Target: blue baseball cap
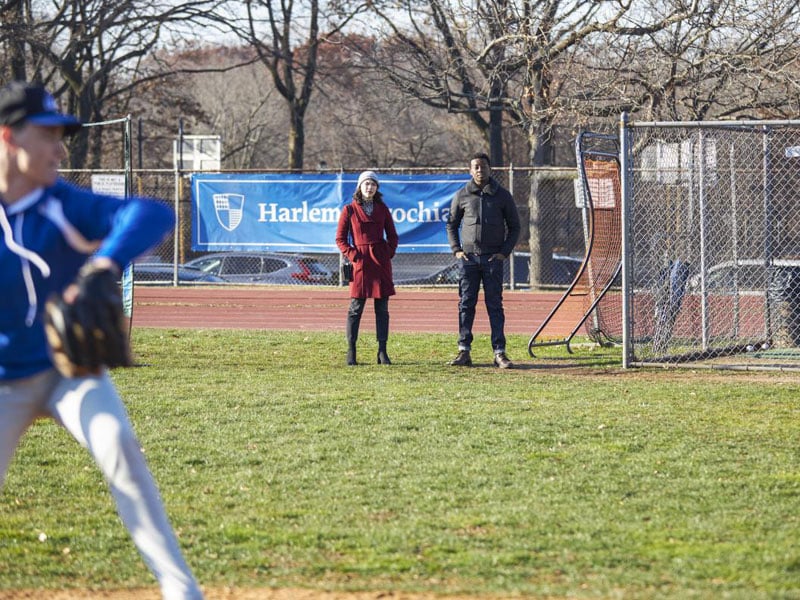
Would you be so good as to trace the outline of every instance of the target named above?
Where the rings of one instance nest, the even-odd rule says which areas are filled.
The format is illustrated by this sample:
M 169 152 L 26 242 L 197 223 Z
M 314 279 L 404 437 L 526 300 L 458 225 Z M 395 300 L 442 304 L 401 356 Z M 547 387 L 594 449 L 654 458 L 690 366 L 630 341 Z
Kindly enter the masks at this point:
M 70 135 L 78 132 L 82 126 L 81 121 L 74 116 L 63 114 L 59 111 L 54 97 L 42 87 L 37 85 L 19 81 L 16 81 L 0 88 L 0 125 L 12 126 L 24 123 L 29 123 L 44 126 L 64 126 L 65 134 Z

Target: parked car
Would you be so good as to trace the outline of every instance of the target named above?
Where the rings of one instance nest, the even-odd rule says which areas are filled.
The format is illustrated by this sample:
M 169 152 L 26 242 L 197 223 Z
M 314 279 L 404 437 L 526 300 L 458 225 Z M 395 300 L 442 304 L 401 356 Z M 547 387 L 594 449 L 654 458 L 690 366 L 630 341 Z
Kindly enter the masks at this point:
M 168 263 L 137 263 L 134 263 L 133 273 L 134 283 L 164 283 L 174 281 L 174 269 L 172 264 Z M 178 282 L 225 283 L 225 280 L 213 274 L 207 273 L 198 269 L 182 266 L 178 266 Z
M 395 283 L 402 285 L 440 285 L 457 284 L 459 279 L 459 268 L 458 261 L 450 259 L 449 264 L 436 268 L 433 272 L 420 274 L 416 273 L 410 276 L 408 268 L 395 276 Z M 547 282 L 552 285 L 566 285 L 571 284 L 584 259 L 565 255 L 552 254 L 552 272 Z M 530 252 L 514 252 L 515 270 L 514 275 L 517 283 L 528 283 Z M 507 271 L 510 266 L 505 266 Z
M 567 286 L 572 283 L 580 268 L 583 263 L 583 258 L 555 252 L 551 255 L 551 262 L 542 274 L 543 280 L 542 285 Z M 514 256 L 514 276 L 517 284 L 530 284 L 530 265 L 531 253 L 527 251 L 515 251 Z
M 408 271 L 396 273 L 394 277 L 394 283 L 398 285 L 434 285 L 457 284 L 459 279 L 459 266 L 457 261 L 453 261 L 444 267 L 435 268 L 437 269 L 430 273 L 419 273 L 419 271 L 412 273 Z
M 554 253 L 552 256 L 552 274 L 553 284 L 558 285 L 567 285 L 571 284 L 583 263 L 583 258 L 579 258 L 571 256 Z
M 713 293 L 754 292 L 765 292 L 768 288 L 782 292 L 787 288 L 795 289 L 800 278 L 800 259 L 773 259 L 771 266 L 766 265 L 764 259 L 739 259 L 735 261 L 725 261 L 708 267 L 706 271 L 706 290 Z M 696 273 L 689 278 L 687 284 L 688 292 L 701 292 L 701 273 Z
M 155 263 L 159 263 L 161 264 L 165 263 L 161 256 L 154 254 L 144 254 L 134 259 L 134 264 L 145 263 L 151 264 Z
M 294 254 L 251 252 L 226 252 L 209 254 L 186 262 L 184 266 L 220 277 L 226 281 L 236 283 L 259 284 L 330 284 L 334 282 L 334 273 L 326 265 L 315 258 Z
M 576 257 L 554 252 L 549 266 L 542 274 L 542 285 L 566 286 L 572 283 L 583 261 L 583 257 Z M 514 251 L 514 277 L 517 285 L 530 284 L 530 267 L 531 253 L 527 251 Z M 510 271 L 510 265 L 507 265 L 506 271 Z

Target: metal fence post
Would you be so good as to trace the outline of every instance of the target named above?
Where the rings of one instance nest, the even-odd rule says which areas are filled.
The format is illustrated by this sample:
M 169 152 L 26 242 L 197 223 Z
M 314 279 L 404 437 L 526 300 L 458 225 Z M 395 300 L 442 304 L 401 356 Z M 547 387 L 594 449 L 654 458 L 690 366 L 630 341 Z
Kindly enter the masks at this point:
M 180 118 L 178 132 L 178 159 L 174 161 L 174 209 L 176 217 L 175 222 L 173 246 L 173 285 L 177 286 L 179 281 L 178 276 L 179 252 L 180 234 L 180 210 L 181 182 L 181 172 L 183 160 L 183 120 Z
M 509 271 L 510 281 L 510 289 L 512 290 L 516 289 L 515 264 L 515 252 L 513 248 L 510 257 Z M 514 170 L 513 163 L 509 163 L 509 180 L 508 185 L 511 196 L 514 197 Z
M 627 127 L 630 118 L 627 113 L 623 112 L 620 117 L 619 131 L 620 143 L 621 178 L 620 182 L 622 194 L 621 226 L 622 240 L 622 310 L 623 314 L 622 323 L 622 369 L 628 368 L 631 354 L 631 322 L 630 299 L 629 228 L 629 219 L 630 181 L 629 172 L 631 155 L 629 133 Z

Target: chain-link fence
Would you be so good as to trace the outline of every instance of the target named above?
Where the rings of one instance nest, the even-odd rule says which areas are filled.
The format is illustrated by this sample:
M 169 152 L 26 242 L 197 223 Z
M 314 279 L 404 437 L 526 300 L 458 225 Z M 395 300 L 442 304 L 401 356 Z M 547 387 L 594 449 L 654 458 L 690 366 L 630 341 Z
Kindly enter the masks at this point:
M 704 358 L 733 368 L 734 363 L 775 365 L 796 353 L 800 340 L 800 121 L 772 122 L 739 122 L 701 123 L 623 123 L 622 147 L 626 204 L 624 260 L 627 328 L 625 358 L 628 363 L 679 363 Z
M 277 252 L 233 252 L 217 253 L 199 252 L 192 249 L 192 228 L 190 173 L 166 170 L 133 170 L 131 188 L 134 195 L 159 198 L 174 207 L 177 217 L 176 230 L 147 256 L 138 259 L 134 269 L 135 283 L 188 284 L 251 284 L 300 285 L 307 284 L 338 285 L 339 253 L 333 250 L 329 253 L 290 254 Z M 515 196 L 523 228 L 513 260 L 506 263 L 506 281 L 509 288 L 561 288 L 570 284 L 580 265 L 585 250 L 583 216 L 575 200 L 575 168 L 532 168 L 504 167 L 493 169 L 493 174 Z M 458 274 L 450 253 L 404 253 L 402 236 L 398 252 L 392 263 L 397 286 L 455 286 Z M 437 173 L 463 174 L 464 170 L 442 169 L 386 169 L 382 174 Z M 63 172 L 65 178 L 87 187 L 95 171 L 75 171 Z

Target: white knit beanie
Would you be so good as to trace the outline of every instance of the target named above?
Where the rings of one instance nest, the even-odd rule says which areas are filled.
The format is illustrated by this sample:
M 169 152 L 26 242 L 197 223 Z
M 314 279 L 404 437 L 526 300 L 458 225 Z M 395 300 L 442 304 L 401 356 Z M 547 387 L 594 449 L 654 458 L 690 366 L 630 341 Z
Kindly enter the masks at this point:
M 376 173 L 372 170 L 368 170 L 361 173 L 358 178 L 357 188 L 360 188 L 361 185 L 365 180 L 370 179 L 374 181 L 379 188 L 379 181 Z

